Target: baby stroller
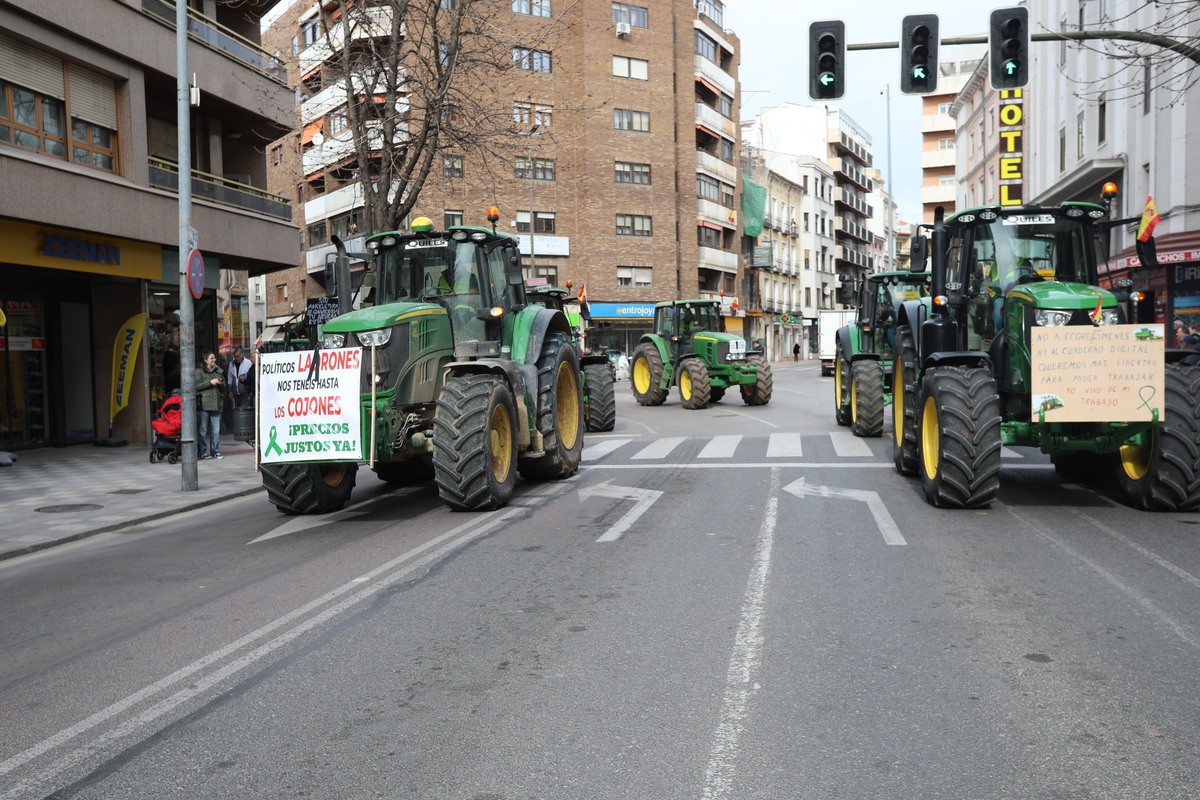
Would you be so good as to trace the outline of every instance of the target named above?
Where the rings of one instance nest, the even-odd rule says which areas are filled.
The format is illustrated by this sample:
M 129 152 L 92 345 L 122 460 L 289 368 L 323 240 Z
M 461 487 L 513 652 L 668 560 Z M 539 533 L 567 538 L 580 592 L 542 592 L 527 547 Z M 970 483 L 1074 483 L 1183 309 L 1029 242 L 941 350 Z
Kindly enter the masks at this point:
M 150 452 L 149 459 L 151 463 L 160 462 L 165 458 L 173 465 L 181 458 L 182 399 L 178 390 L 173 390 L 163 401 L 156 417 L 151 423 L 155 436 Z

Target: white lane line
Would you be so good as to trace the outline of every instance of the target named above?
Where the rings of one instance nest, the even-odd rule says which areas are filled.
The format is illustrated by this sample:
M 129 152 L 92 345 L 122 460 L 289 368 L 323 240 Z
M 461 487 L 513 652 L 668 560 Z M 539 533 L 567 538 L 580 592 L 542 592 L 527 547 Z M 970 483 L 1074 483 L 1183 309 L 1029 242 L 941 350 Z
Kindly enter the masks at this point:
M 766 456 L 770 458 L 779 458 L 788 457 L 797 458 L 802 457 L 802 438 L 800 433 L 775 433 L 770 435 Z
M 841 457 L 860 457 L 873 455 L 870 448 L 863 438 L 854 436 L 850 431 L 830 431 L 829 436 L 834 447 L 836 454 Z
M 1015 459 L 1024 458 L 1024 456 L 1020 453 L 1007 447 L 1002 446 L 1001 453 L 1001 458 L 1011 458 Z
M 580 469 L 648 470 L 667 469 L 677 470 L 692 469 L 761 469 L 784 468 L 823 469 L 894 469 L 893 463 L 880 461 L 878 462 L 803 462 L 699 463 L 635 464 L 622 463 L 610 464 L 582 464 Z M 1050 464 L 1004 464 L 1004 470 L 1054 470 Z
M 84 743 L 80 748 L 54 761 L 39 772 L 0 794 L 0 800 L 15 800 L 35 790 L 40 790 L 53 778 L 93 757 L 104 748 L 132 733 L 207 690 L 222 680 L 263 659 L 277 649 L 332 618 L 384 591 L 411 573 L 485 533 L 523 511 L 518 508 L 488 512 L 426 542 L 223 647 L 185 666 L 171 674 L 0 763 L 1 776 L 65 744 L 74 738 L 124 713 L 140 703 L 185 681 L 192 681 L 187 687 L 164 699 L 132 718 Z M 196 674 L 281 629 L 281 633 L 204 678 L 195 680 Z M 320 607 L 356 589 L 356 592 L 335 605 L 311 616 Z M 362 582 L 377 581 L 364 589 Z
M 696 457 L 701 459 L 714 458 L 729 458 L 733 456 L 743 437 L 739 435 L 719 435 L 713 437 Z
M 780 479 L 778 470 L 772 469 L 767 495 L 765 511 L 756 546 L 752 569 L 744 594 L 738 629 L 730 659 L 720 721 L 714 733 L 709 763 L 706 772 L 703 795 L 704 800 L 717 800 L 734 796 L 733 781 L 739 753 L 741 736 L 745 729 L 749 703 L 760 686 L 754 680 L 759 669 L 764 636 L 765 596 L 777 519 Z
M 618 439 L 610 439 L 585 447 L 581 455 L 581 460 L 586 461 L 596 460 L 614 451 L 623 445 L 633 440 L 629 438 L 620 438 Z
M 664 437 L 653 442 L 631 457 L 634 459 L 659 459 L 667 457 L 678 445 L 685 441 L 686 437 Z

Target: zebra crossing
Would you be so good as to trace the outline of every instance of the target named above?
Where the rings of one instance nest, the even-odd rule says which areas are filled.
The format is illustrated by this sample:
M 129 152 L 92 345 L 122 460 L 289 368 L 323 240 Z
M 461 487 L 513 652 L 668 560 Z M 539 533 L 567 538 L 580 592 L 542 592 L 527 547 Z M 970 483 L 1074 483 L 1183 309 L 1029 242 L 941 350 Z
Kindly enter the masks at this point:
M 582 453 L 583 464 L 594 464 L 603 460 L 622 460 L 636 464 L 662 462 L 672 458 L 702 462 L 739 461 L 794 461 L 807 459 L 822 460 L 832 457 L 839 459 L 886 458 L 890 461 L 890 444 L 885 438 L 869 439 L 856 437 L 847 429 L 818 434 L 803 434 L 791 432 L 772 433 L 766 436 L 716 435 L 709 437 L 672 436 L 649 439 L 644 437 L 622 436 L 590 437 Z M 1005 446 L 1002 450 L 1002 459 L 1022 459 L 1023 455 Z

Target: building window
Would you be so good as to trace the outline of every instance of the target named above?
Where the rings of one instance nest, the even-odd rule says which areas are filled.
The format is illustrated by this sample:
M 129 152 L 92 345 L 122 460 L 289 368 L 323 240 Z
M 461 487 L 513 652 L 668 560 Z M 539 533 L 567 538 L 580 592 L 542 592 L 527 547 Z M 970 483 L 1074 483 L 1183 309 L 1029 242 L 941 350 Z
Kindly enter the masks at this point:
M 545 127 L 552 126 L 553 106 L 541 104 L 517 103 L 514 106 L 514 121 L 518 123 L 535 124 Z
M 734 141 L 722 138 L 720 141 L 721 159 L 727 163 L 732 163 L 734 158 Z
M 521 47 L 513 47 L 512 52 L 514 66 L 519 69 L 529 70 L 534 72 L 551 73 L 551 52 Z
M 650 132 L 650 113 L 646 112 L 623 109 L 614 109 L 614 129 L 619 130 L 646 132 Z
M 546 180 L 551 181 L 555 180 L 555 159 L 539 158 L 517 157 L 514 172 L 516 178 L 525 179 Z
M 66 104 L 60 99 L 0 80 L 0 142 L 12 145 L 62 159 L 69 157 L 74 162 L 112 173 L 116 167 L 116 132 L 111 128 L 77 117 L 72 117 L 69 130 L 66 123 Z
M 641 80 L 648 80 L 648 61 L 645 60 L 614 55 L 612 61 L 614 76 Z
M 938 114 L 949 114 L 950 110 L 951 104 L 950 102 L 946 102 L 942 103 L 939 103 L 938 110 Z
M 281 165 L 283 147 L 282 144 L 271 147 L 271 159 L 273 167 Z
M 1059 171 L 1063 173 L 1066 169 L 1067 156 L 1066 155 L 1067 150 L 1066 141 L 1066 129 L 1062 128 L 1059 133 L 1058 152 L 1058 157 Z
M 534 233 L 552 234 L 556 232 L 556 216 L 554 212 L 533 211 Z M 516 229 L 518 233 L 530 233 L 530 211 L 516 211 Z
M 956 179 L 954 174 L 944 174 L 939 177 L 939 186 L 944 187 L 954 187 L 956 184 Z
M 652 268 L 648 267 L 627 267 L 617 266 L 617 285 L 624 287 L 647 287 L 651 285 L 652 279 Z
M 647 236 L 652 236 L 652 217 L 647 215 L 616 214 L 616 235 Z
M 1145 57 L 1143 61 L 1143 114 L 1148 114 L 1151 108 L 1152 78 L 1152 66 L 1150 57 Z
M 304 48 L 314 45 L 319 39 L 321 34 L 319 17 L 315 16 L 314 17 L 301 23 L 300 27 L 301 31 L 301 39 Z
M 733 118 L 733 98 L 727 94 L 721 93 L 719 97 L 719 112 L 724 116 L 728 118 Z
M 1077 126 L 1076 159 L 1079 160 L 1083 159 L 1085 146 L 1084 135 L 1084 128 L 1085 116 L 1082 110 L 1077 115 Z
M 444 224 L 444 228 L 448 229 L 451 227 L 462 226 L 464 218 L 462 210 L 445 210 L 443 216 Z
M 706 58 L 716 64 L 720 65 L 720 60 L 718 52 L 718 46 L 715 40 L 699 30 L 694 30 L 694 52 Z
M 695 0 L 695 5 L 698 12 L 712 20 L 718 28 L 723 28 L 723 4 L 717 0 Z
M 697 240 L 698 245 L 713 248 L 720 249 L 722 245 L 722 234 L 719 230 L 705 226 L 697 226 L 698 235 Z
M 307 226 L 307 245 L 309 248 L 323 246 L 326 242 L 326 220 L 320 220 L 320 221 L 312 223 Z
M 952 137 L 945 137 L 938 140 L 939 150 L 953 150 L 955 147 L 955 139 Z
M 462 178 L 463 176 L 462 156 L 443 156 L 443 177 Z
M 720 182 L 714 178 L 704 174 L 697 174 L 696 188 L 697 196 L 706 199 L 716 202 L 720 202 L 721 195 Z
M 614 24 L 622 22 L 628 23 L 633 27 L 645 29 L 648 27 L 648 12 L 647 8 L 623 2 L 612 2 L 612 20 Z
M 1107 106 L 1105 97 L 1101 95 L 1098 106 L 1097 113 L 1097 129 L 1098 143 L 1103 143 L 1106 141 L 1107 129 Z
M 647 185 L 651 184 L 651 165 L 649 164 L 617 161 L 615 165 L 615 182 L 622 183 Z
M 550 0 L 513 0 L 512 5 L 512 12 L 517 13 L 542 17 L 549 17 L 551 12 L 551 5 Z

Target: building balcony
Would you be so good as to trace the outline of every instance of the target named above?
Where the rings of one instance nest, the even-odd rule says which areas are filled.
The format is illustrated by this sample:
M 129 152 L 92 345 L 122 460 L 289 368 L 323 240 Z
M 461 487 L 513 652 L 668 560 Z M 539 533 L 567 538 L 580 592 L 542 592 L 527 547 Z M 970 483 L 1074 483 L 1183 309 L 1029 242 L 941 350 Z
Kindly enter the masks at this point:
M 191 190 L 194 198 L 199 198 L 230 207 L 290 222 L 292 216 L 291 207 L 287 200 L 254 187 L 192 169 Z M 177 163 L 152 156 L 149 160 L 149 186 L 177 193 L 179 189 L 179 171 Z
M 956 127 L 955 118 L 948 114 L 933 114 L 929 115 L 922 115 L 920 123 L 920 128 L 922 133 L 943 133 L 954 134 Z
M 697 198 L 697 209 L 698 219 L 720 225 L 725 228 L 736 229 L 737 225 L 737 214 L 736 210 L 707 199 Z
M 707 269 L 735 274 L 738 270 L 738 254 L 714 248 L 703 246 L 698 246 L 698 268 Z
M 721 115 L 718 111 L 703 103 L 696 101 L 695 106 L 696 123 L 704 126 L 715 132 L 723 135 L 727 138 L 737 139 L 737 123 Z
M 281 84 L 287 84 L 287 71 L 282 61 L 268 53 L 256 44 L 212 19 L 189 7 L 188 12 L 188 37 L 214 50 L 222 53 Z M 176 16 L 175 3 L 162 0 L 142 0 L 142 10 L 174 28 Z
M 836 260 L 852 266 L 869 270 L 873 268 L 874 260 L 863 252 L 846 245 L 838 245 L 835 249 L 835 256 Z
M 854 161 L 844 158 L 830 158 L 829 162 L 836 175 L 853 183 L 862 191 L 869 193 L 874 190 L 874 181 L 867 176 L 865 172 L 857 167 Z
M 696 151 L 696 164 L 698 169 L 702 170 L 731 184 L 737 185 L 738 172 L 737 167 L 724 161 L 717 157 L 703 151 Z
M 840 233 L 866 243 L 871 241 L 872 235 L 868 228 L 862 225 L 857 224 L 849 218 L 842 216 L 837 216 L 837 231 Z
M 921 189 L 921 200 L 922 204 L 954 204 L 956 200 L 956 185 L 936 185 L 934 186 L 923 186 Z
M 846 189 L 843 189 L 839 192 L 835 193 L 835 205 L 839 205 L 851 209 L 864 216 L 869 218 L 873 216 L 873 208 L 860 198 L 854 195 Z
M 921 168 L 926 169 L 947 167 L 954 168 L 956 165 L 956 151 L 952 148 L 948 149 L 928 150 L 921 153 Z
M 830 136 L 830 141 L 836 151 L 847 156 L 852 156 L 868 168 L 873 165 L 873 156 L 868 146 L 844 130 L 834 130 Z
M 707 58 L 697 54 L 694 58 L 695 75 L 704 79 L 730 96 L 736 96 L 736 79 Z
M 300 52 L 298 59 L 301 76 L 306 75 L 332 57 L 334 53 L 340 52 L 346 40 L 346 25 L 338 22 L 327 36 L 320 36 L 316 42 Z M 381 39 L 392 36 L 392 7 L 388 5 L 366 7 L 354 20 L 352 40 Z

